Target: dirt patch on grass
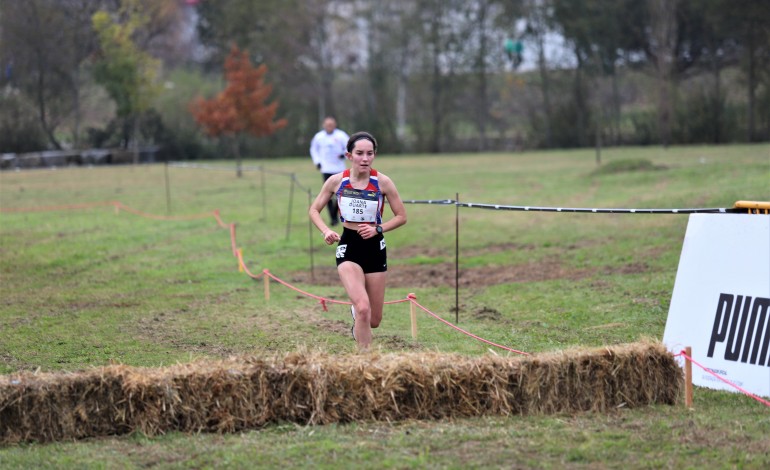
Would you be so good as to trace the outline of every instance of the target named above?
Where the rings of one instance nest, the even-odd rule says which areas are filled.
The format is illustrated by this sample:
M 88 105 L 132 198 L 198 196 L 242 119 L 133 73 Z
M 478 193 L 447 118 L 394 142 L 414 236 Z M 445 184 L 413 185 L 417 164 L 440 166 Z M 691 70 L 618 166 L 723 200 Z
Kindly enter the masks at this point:
M 483 306 L 473 311 L 473 317 L 479 320 L 502 321 L 502 314 L 497 310 L 493 308 L 485 306 Z
M 409 259 L 418 257 L 454 259 L 455 255 L 453 250 L 447 250 L 446 248 L 424 247 L 411 246 L 398 249 L 396 254 L 391 259 Z M 494 244 L 479 248 L 466 248 L 462 249 L 462 257 L 468 257 L 477 256 L 485 254 L 492 254 L 513 251 L 532 251 L 537 247 L 533 244 L 506 243 L 502 244 Z
M 221 334 L 217 333 L 212 333 L 212 339 L 194 341 L 185 334 L 184 330 L 174 325 L 170 318 L 173 314 L 167 315 L 162 312 L 152 317 L 142 318 L 136 320 L 134 327 L 137 338 L 157 344 L 162 344 L 174 350 L 219 357 L 227 357 L 234 354 L 243 352 L 236 349 L 223 346 L 219 343 Z
M 377 335 L 375 329 L 374 334 L 374 340 L 383 348 L 389 350 L 409 350 L 414 351 L 423 350 L 422 346 L 418 343 L 396 335 L 382 335 L 384 336 Z
M 349 314 L 347 317 L 350 321 L 332 320 L 324 318 L 314 309 L 306 309 L 296 313 L 303 315 L 301 316 L 319 328 L 332 333 L 346 336 L 350 336 L 350 332 L 352 324 L 352 319 Z
M 647 262 L 633 262 L 617 266 L 575 268 L 565 263 L 561 255 L 552 253 L 544 258 L 519 264 L 460 267 L 459 280 L 460 287 L 483 287 L 495 285 L 522 282 L 539 282 L 553 280 L 581 280 L 598 274 L 609 275 L 631 275 L 644 273 L 652 270 Z M 439 287 L 455 287 L 455 275 L 454 254 L 442 249 L 431 247 L 404 247 L 398 249 L 392 260 L 401 260 L 417 258 L 427 258 L 444 261 L 415 264 L 391 264 L 388 268 L 388 287 L 420 288 Z M 311 277 L 309 271 L 300 271 L 289 273 L 286 280 L 292 283 L 326 286 L 339 286 L 339 278 L 335 267 L 326 265 L 315 268 L 315 276 Z M 534 251 L 537 247 L 532 244 L 505 243 L 472 249 L 462 249 L 463 258 L 512 251 Z M 570 244 L 557 251 L 563 253 L 596 245 L 599 241 L 589 240 Z M 665 249 L 661 247 L 650 249 L 645 257 L 657 258 Z
M 612 322 L 614 323 L 610 323 L 599 325 L 583 328 L 586 330 L 599 330 L 617 328 L 626 326 L 626 324 L 621 322 Z
M 4 353 L 0 353 L 0 362 L 4 368 L 7 368 L 12 371 L 34 370 L 38 367 L 32 363 L 25 362 L 10 354 Z
M 643 262 L 636 262 L 632 263 L 628 263 L 624 265 L 616 267 L 606 267 L 602 270 L 604 274 L 623 274 L 621 275 L 639 274 L 647 272 L 650 269 L 648 264 Z
M 448 252 L 446 248 L 410 246 L 408 247 L 399 247 L 396 254 L 389 256 L 393 259 L 409 259 L 417 257 L 430 258 L 440 258 L 450 256 L 454 256 L 453 251 L 452 253 Z
M 193 353 L 219 357 L 225 357 L 244 352 L 242 348 L 223 346 L 224 339 L 230 334 L 226 328 L 200 335 L 181 325 L 195 325 L 198 312 L 211 312 L 211 306 L 222 306 L 232 302 L 232 298 L 250 290 L 244 287 L 240 287 L 235 289 L 205 298 L 194 300 L 187 305 L 176 310 L 161 311 L 150 316 L 136 319 L 131 326 L 134 336 L 138 339 L 156 344 L 164 345 L 171 349 Z M 239 319 L 241 328 L 263 330 L 262 325 L 256 326 L 261 317 L 255 315 L 254 317 L 244 317 Z
M 519 282 L 534 282 L 560 279 L 579 280 L 591 276 L 597 271 L 593 268 L 576 268 L 567 266 L 555 257 L 522 264 L 460 268 L 459 279 L 460 287 L 477 287 Z M 388 267 L 388 287 L 410 287 L 419 288 L 448 286 L 455 287 L 455 268 L 453 263 L 437 263 L 439 264 L 397 265 Z M 315 270 L 315 278 L 311 279 L 310 273 L 305 271 L 290 273 L 289 282 L 328 286 L 339 286 L 339 278 L 334 267 L 320 267 Z
M 328 319 L 322 316 L 318 307 L 296 310 L 294 313 L 314 326 L 327 332 L 342 336 L 350 339 L 352 345 L 354 344 L 351 335 L 351 329 L 353 322 L 345 306 L 344 320 L 334 319 Z M 375 347 L 390 351 L 396 350 L 401 351 L 418 351 L 424 349 L 420 344 L 405 337 L 394 335 L 381 335 L 377 329 L 373 329 L 372 332 Z
M 609 175 L 621 173 L 626 173 L 644 171 L 659 171 L 669 169 L 663 165 L 657 165 L 647 159 L 637 158 L 635 159 L 625 159 L 612 161 L 603 165 L 592 172 L 591 175 Z

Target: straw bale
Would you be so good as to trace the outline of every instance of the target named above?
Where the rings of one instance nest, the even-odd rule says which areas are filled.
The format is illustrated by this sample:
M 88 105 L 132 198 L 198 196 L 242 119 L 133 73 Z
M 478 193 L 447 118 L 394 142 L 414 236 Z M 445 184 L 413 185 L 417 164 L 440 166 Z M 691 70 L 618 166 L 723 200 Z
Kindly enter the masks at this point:
M 334 356 L 318 353 L 292 353 L 279 358 L 239 357 L 216 361 L 200 361 L 155 369 L 114 365 L 73 373 L 18 373 L 0 377 L 0 444 L 30 441 L 50 441 L 140 432 L 151 436 L 173 430 L 188 432 L 233 432 L 279 422 L 314 424 L 371 420 L 434 419 L 494 415 L 569 413 L 586 411 L 603 412 L 622 406 L 631 408 L 653 404 L 674 404 L 680 395 L 683 382 L 681 370 L 671 354 L 661 344 L 639 343 L 608 348 L 573 350 L 526 357 L 470 356 L 435 353 L 375 354 Z

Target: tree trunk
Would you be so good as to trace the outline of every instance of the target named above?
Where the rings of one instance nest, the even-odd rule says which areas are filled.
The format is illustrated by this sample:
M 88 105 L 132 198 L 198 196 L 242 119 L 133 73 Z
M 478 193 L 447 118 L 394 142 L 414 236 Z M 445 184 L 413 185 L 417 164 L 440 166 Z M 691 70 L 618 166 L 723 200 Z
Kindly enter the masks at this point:
M 406 109 L 407 87 L 408 78 L 402 66 L 397 84 L 396 113 L 396 136 L 400 143 L 403 149 L 404 142 L 406 135 Z
M 324 104 L 324 117 L 329 116 L 336 116 L 336 110 L 334 105 L 333 92 L 333 72 L 328 69 L 322 70 L 322 89 Z
M 585 99 L 583 95 L 582 81 L 583 61 L 580 53 L 576 45 L 575 52 L 577 63 L 575 70 L 574 95 L 576 111 L 576 119 L 577 143 L 580 148 L 586 146 L 586 113 Z
M 621 140 L 621 102 L 619 90 L 619 81 L 617 75 L 617 70 L 613 67 L 611 79 L 612 83 L 612 144 L 617 146 Z
M 49 117 L 47 113 L 45 91 L 47 74 L 46 73 L 50 68 L 50 64 L 45 53 L 42 48 L 46 47 L 36 42 L 33 48 L 35 54 L 37 73 L 37 87 L 36 94 L 38 110 L 38 116 L 41 126 L 47 137 L 50 144 L 56 149 L 61 150 L 62 146 L 55 137 L 55 127 L 49 121 Z M 40 23 L 40 14 L 37 9 L 37 3 L 31 1 L 33 27 L 38 31 L 42 31 L 43 29 Z
M 319 93 L 318 96 L 318 122 L 319 124 L 323 122 L 324 118 L 328 115 L 326 112 L 325 102 L 324 95 L 323 93 Z
M 594 113 L 595 119 L 594 128 L 595 126 L 595 158 L 597 166 L 601 165 L 602 134 L 604 129 L 604 124 L 605 114 L 603 110 L 602 94 L 598 91 L 600 90 L 602 77 L 598 74 L 594 79 L 595 81 L 594 90 L 594 101 L 596 104 Z M 615 102 L 614 104 L 615 97 L 610 98 L 613 100 L 612 107 L 614 108 Z M 614 80 L 615 71 L 613 66 L 612 74 Z M 611 116 L 614 112 L 613 108 L 610 112 Z M 611 123 L 609 127 L 613 127 Z
M 751 19 L 749 23 L 748 40 L 748 70 L 747 99 L 747 142 L 753 142 L 755 134 L 755 97 L 756 81 L 755 58 L 755 21 Z
M 477 122 L 480 140 L 479 145 L 479 150 L 486 150 L 487 146 L 486 134 L 487 120 L 488 116 L 487 81 L 486 58 L 487 54 L 487 33 L 486 22 L 488 6 L 486 0 L 479 1 L 478 24 L 478 32 L 480 37 L 479 52 L 477 59 L 478 63 L 479 82 L 478 95 L 478 99 L 480 108 L 478 114 Z
M 37 95 L 38 107 L 38 114 L 42 128 L 47 136 L 49 142 L 55 149 L 60 150 L 63 148 L 56 138 L 54 132 L 54 128 L 50 124 L 48 120 L 45 101 L 45 93 L 44 89 L 45 85 L 45 76 L 46 78 L 42 62 L 40 64 L 38 79 Z M 39 61 L 43 61 L 40 53 L 38 53 L 38 57 Z
M 139 116 L 136 112 L 132 119 L 132 128 L 133 126 L 132 134 L 131 143 L 133 155 L 133 164 L 136 165 L 139 163 Z
M 83 20 L 84 17 L 90 19 L 90 15 L 84 14 L 87 4 L 80 5 L 81 9 L 77 11 L 72 18 L 74 24 L 71 47 L 74 52 L 73 57 L 72 72 L 73 109 L 74 117 L 73 142 L 73 148 L 77 149 L 80 148 L 80 132 L 82 116 L 81 103 L 81 62 L 86 55 L 83 51 L 87 46 L 88 41 L 81 37 L 79 33 L 80 30 L 90 31 L 90 20 L 87 26 Z
M 238 137 L 239 136 L 235 135 L 230 138 L 232 150 L 236 160 L 236 176 L 241 179 L 242 176 L 242 160 L 239 142 Z
M 80 146 L 80 137 L 81 115 L 80 92 L 80 84 L 79 86 L 80 76 L 79 71 L 75 71 L 75 82 L 73 92 L 74 121 L 73 138 L 73 148 L 78 149 Z
M 429 148 L 430 152 L 437 153 L 440 151 L 440 131 L 442 119 L 441 120 L 440 104 L 442 91 L 441 78 L 438 63 L 438 58 L 434 57 L 434 62 L 432 84 L 432 100 L 431 104 L 432 116 L 432 127 Z
M 439 64 L 440 49 L 439 42 L 439 23 L 440 19 L 437 15 L 433 20 L 431 24 L 431 32 L 432 62 L 433 68 L 432 72 L 431 93 L 431 102 L 432 124 L 431 135 L 429 145 L 429 151 L 437 154 L 440 150 L 440 133 L 442 122 L 441 107 L 442 91 L 442 81 L 441 72 Z
M 332 87 L 334 75 L 331 62 L 331 53 L 329 50 L 328 39 L 326 30 L 327 18 L 325 12 L 321 12 L 318 22 L 319 55 L 320 91 L 321 101 L 319 105 L 319 121 L 321 121 L 327 116 L 335 116 L 335 112 Z
M 714 143 L 717 144 L 721 143 L 722 139 L 721 131 L 722 129 L 722 108 L 721 85 L 721 70 L 716 57 L 712 57 L 712 70 L 714 77 L 714 89 L 713 104 L 714 108 L 713 113 L 713 125 Z
M 63 149 L 61 145 L 57 140 L 54 134 L 53 130 L 49 125 L 47 120 L 44 99 L 42 96 L 43 92 L 39 89 L 38 96 L 38 109 L 41 125 L 47 137 L 49 142 L 55 149 L 59 150 Z
M 550 99 L 549 80 L 545 53 L 544 38 L 542 32 L 538 32 L 537 36 L 538 54 L 538 64 L 541 80 L 541 88 L 545 118 L 544 122 L 545 128 L 545 143 L 548 148 L 552 147 L 552 127 L 551 123 L 552 119 Z
M 673 102 L 672 91 L 674 84 L 673 76 L 674 70 L 674 53 L 676 45 L 677 31 L 676 12 L 678 0 L 649 0 L 648 5 L 651 17 L 651 33 L 654 44 L 652 48 L 658 79 L 658 124 L 660 141 L 665 148 L 671 144 L 671 124 L 673 112 Z
M 409 72 L 411 53 L 410 54 L 411 35 L 402 33 L 400 41 L 398 76 L 396 94 L 396 125 L 395 134 L 399 142 L 401 150 L 405 148 L 407 121 L 407 94 L 409 83 Z
M 601 150 L 602 146 L 601 131 L 599 124 L 599 122 L 597 122 L 595 133 L 595 158 L 597 166 L 601 165 Z
M 659 107 L 658 111 L 659 123 L 659 132 L 661 144 L 666 148 L 671 144 L 671 118 L 672 112 L 671 99 L 671 84 L 668 78 L 667 74 L 663 73 L 659 78 Z

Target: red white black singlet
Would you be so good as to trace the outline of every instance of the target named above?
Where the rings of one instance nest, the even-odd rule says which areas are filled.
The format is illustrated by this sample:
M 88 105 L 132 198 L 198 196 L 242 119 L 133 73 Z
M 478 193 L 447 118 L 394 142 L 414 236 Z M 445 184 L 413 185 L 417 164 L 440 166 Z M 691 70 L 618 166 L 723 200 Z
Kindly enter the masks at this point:
M 357 189 L 353 188 L 350 182 L 350 169 L 346 169 L 343 173 L 343 177 L 340 185 L 336 193 L 340 220 L 344 222 L 357 222 L 381 224 L 384 202 L 382 193 L 379 188 L 378 173 L 374 168 L 370 170 L 369 183 L 365 189 Z

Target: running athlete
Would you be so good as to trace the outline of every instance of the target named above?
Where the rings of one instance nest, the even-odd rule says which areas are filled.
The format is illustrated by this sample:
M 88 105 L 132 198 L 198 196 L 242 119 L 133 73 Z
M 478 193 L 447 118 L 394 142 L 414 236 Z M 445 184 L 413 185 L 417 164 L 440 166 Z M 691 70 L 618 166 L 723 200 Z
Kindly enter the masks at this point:
M 331 116 L 327 116 L 323 122 L 323 129 L 313 136 L 310 147 L 310 154 L 313 162 L 321 173 L 325 181 L 334 174 L 345 170 L 345 147 L 349 137 L 345 132 L 338 128 L 335 118 Z M 328 209 L 332 226 L 338 225 L 339 220 L 335 199 L 330 199 L 328 205 Z
M 405 207 L 392 180 L 371 167 L 377 153 L 377 143 L 374 137 L 366 132 L 359 132 L 352 135 L 347 142 L 345 156 L 351 163 L 351 167 L 330 177 L 325 183 L 309 210 L 309 217 L 322 234 L 328 246 L 338 241 L 336 252 L 337 269 L 342 283 L 352 303 L 351 310 L 354 321 L 352 334 L 361 350 L 368 350 L 372 340 L 371 329 L 379 326 L 382 318 L 387 272 L 387 257 L 385 240 L 382 233 L 391 231 L 405 224 L 407 220 Z M 342 235 L 329 228 L 319 214 L 331 199 L 336 197 L 340 220 L 343 226 Z M 385 199 L 390 206 L 394 216 L 385 223 L 382 219 Z

